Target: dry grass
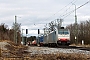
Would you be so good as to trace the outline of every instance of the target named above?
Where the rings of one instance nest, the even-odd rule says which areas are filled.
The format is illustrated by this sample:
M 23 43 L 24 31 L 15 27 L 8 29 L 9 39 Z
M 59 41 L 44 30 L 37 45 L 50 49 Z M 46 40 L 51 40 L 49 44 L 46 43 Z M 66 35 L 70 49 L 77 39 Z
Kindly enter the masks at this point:
M 10 43 L 4 47 L 8 49 L 6 50 L 2 50 L 1 55 L 3 57 L 10 57 L 8 56 L 13 57 L 18 57 L 25 56 L 23 54 L 27 53 L 23 50 L 26 50 L 28 47 L 22 45 L 18 45 L 10 41 L 6 41 L 4 42 Z
M 27 47 L 22 45 L 18 45 L 12 42 L 8 41 L 8 43 L 11 45 L 6 45 L 6 49 L 7 48 L 9 49 L 7 51 L 3 51 L 2 54 L 5 53 L 6 54 L 7 52 L 8 55 L 1 55 L 0 60 L 90 60 L 90 56 L 88 55 L 81 54 L 73 53 L 72 54 L 68 53 L 64 53 L 52 54 L 41 54 L 37 55 L 39 54 L 35 54 L 31 55 L 30 53 L 24 51 L 26 48 L 27 50 Z
M 90 44 L 86 45 L 79 44 L 75 45 L 77 44 L 72 44 L 69 46 L 75 46 L 86 47 L 90 47 Z
M 42 55 L 35 55 L 30 58 L 33 60 L 90 60 L 90 56 L 88 56 L 80 54 L 67 54 L 61 53 L 59 54 L 54 54 Z
M 62 54 L 45 54 L 37 55 L 33 55 L 26 57 L 21 58 L 23 57 L 21 57 L 17 58 L 19 57 L 14 58 L 16 57 L 12 58 L 13 57 L 9 58 L 11 57 L 7 58 L 7 57 L 2 59 L 7 60 L 90 60 L 90 56 L 87 56 L 83 54 L 66 54 L 60 53 Z

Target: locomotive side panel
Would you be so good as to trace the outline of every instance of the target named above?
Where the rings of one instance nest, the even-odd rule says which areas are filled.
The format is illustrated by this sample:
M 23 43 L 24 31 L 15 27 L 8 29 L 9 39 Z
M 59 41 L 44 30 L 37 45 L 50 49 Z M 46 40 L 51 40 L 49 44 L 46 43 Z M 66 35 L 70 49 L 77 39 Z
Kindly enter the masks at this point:
M 48 43 L 57 43 L 56 36 L 56 32 L 55 31 L 51 32 L 48 36 Z
M 48 35 L 45 35 L 44 38 L 43 44 L 48 44 Z

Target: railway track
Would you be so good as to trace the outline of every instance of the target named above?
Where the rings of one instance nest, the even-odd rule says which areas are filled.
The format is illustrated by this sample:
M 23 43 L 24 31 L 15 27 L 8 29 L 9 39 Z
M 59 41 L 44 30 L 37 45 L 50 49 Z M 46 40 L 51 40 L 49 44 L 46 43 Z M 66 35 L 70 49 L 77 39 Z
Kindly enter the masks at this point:
M 67 46 L 63 45 L 59 46 L 50 46 L 48 47 L 47 45 L 45 46 L 40 46 L 42 47 L 55 48 L 59 48 L 70 49 L 76 49 L 83 50 L 90 51 L 90 47 L 86 47 L 78 46 Z M 36 47 L 34 46 L 32 45 L 32 47 Z
M 57 47 L 51 47 L 54 48 L 59 48 L 70 49 L 76 49 L 83 50 L 90 51 L 90 47 L 86 47 L 76 46 L 59 46 Z
M 33 46 L 29 46 L 28 52 L 30 52 L 32 54 L 51 54 L 64 53 L 72 53 L 83 54 L 90 55 L 90 48 L 85 47 L 81 47 L 71 46 L 66 46 L 52 47 L 41 47 Z

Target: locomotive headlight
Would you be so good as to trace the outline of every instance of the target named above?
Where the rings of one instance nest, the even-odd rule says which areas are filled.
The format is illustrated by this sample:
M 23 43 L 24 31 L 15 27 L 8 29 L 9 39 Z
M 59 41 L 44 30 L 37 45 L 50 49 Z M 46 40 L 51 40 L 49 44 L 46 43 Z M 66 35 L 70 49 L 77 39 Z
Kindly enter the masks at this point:
M 57 39 L 60 40 L 60 39 L 61 38 Z

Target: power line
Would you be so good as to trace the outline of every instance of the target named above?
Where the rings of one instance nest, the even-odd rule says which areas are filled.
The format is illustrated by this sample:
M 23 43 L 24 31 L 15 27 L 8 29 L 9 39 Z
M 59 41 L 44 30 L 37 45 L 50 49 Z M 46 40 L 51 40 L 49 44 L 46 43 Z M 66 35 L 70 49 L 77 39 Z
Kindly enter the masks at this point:
M 55 15 L 60 11 L 67 7 L 69 5 L 70 5 L 71 6 L 65 10 L 66 11 L 61 14 L 63 14 L 64 13 L 71 8 L 72 5 L 69 4 L 75 3 L 77 0 L 72 0 L 71 2 L 64 7 L 54 14 Z M 56 19 L 52 21 L 57 21 L 57 19 Z M 53 15 L 48 18 L 46 20 L 53 16 Z
M 59 12 L 65 8 L 69 5 L 76 2 L 76 0 L 72 0 L 71 2 L 61 9 L 48 18 L 46 19 L 44 20 L 46 20 L 53 16 L 54 15 L 55 15 Z M 67 8 L 66 10 L 68 10 Z
M 60 16 L 62 16 L 62 14 L 63 14 L 69 10 L 71 8 L 72 4 L 73 3 L 75 3 L 77 0 L 74 2 L 71 2 L 71 3 L 70 7 L 65 10 Z
M 54 14 L 55 15 L 56 14 L 65 8 L 69 5 L 74 2 L 74 0 L 68 4 L 64 7 Z M 67 10 L 68 10 L 68 9 L 67 8 Z
M 63 15 L 61 17 L 64 17 L 63 19 L 70 15 L 71 13 L 73 13 L 75 10 L 73 10 Z M 84 4 L 75 9 L 77 10 L 90 2 L 90 0 L 85 3 Z M 64 16 L 65 16 L 65 17 Z
M 73 10 L 67 13 L 62 15 L 61 17 L 64 17 L 61 19 L 64 19 L 76 10 Z M 75 9 L 77 10 L 90 2 L 90 0 L 88 1 L 77 8 Z M 67 10 L 68 10 L 68 9 L 67 8 Z

